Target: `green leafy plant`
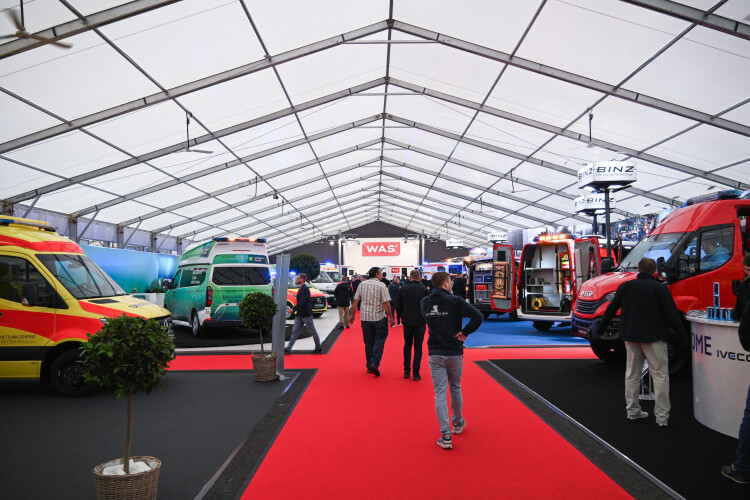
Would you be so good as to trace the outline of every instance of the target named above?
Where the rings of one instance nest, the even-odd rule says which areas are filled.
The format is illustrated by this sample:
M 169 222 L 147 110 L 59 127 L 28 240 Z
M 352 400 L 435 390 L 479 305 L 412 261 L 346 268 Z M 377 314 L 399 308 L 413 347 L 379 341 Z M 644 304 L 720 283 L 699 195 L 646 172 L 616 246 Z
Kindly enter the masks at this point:
M 153 389 L 162 386 L 162 380 L 170 361 L 174 359 L 175 348 L 171 332 L 155 320 L 123 315 L 119 317 L 110 318 L 96 334 L 87 334 L 88 341 L 81 344 L 84 379 L 87 383 L 101 386 L 114 393 L 118 399 L 127 396 L 127 416 L 124 464 L 125 474 L 129 473 L 130 448 L 132 425 L 132 401 L 134 392 L 143 391 L 149 395 Z
M 278 306 L 272 297 L 262 292 L 255 292 L 246 295 L 239 305 L 239 316 L 245 327 L 257 329 L 259 331 L 261 347 L 261 352 L 264 353 L 263 331 L 270 331 L 272 327 L 272 322 L 274 317 L 278 310 Z
M 311 281 L 318 277 L 320 273 L 320 263 L 315 257 L 309 254 L 300 254 L 293 256 L 290 260 L 290 270 L 296 272 L 297 274 L 304 273 L 307 275 L 307 280 Z
M 167 288 L 163 286 L 161 279 L 160 279 L 152 281 L 152 282 L 146 290 L 146 293 L 166 293 L 167 289 Z

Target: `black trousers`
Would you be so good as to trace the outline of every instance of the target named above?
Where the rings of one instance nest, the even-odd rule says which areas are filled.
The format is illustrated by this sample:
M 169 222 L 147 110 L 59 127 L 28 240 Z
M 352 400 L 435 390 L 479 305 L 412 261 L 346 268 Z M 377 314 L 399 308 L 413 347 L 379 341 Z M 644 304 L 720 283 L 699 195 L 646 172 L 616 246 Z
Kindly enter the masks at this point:
M 404 371 L 411 371 L 415 374 L 419 374 L 420 370 L 422 355 L 423 343 L 426 329 L 426 325 L 408 325 L 404 324 Z M 413 345 L 414 349 L 414 354 L 413 365 L 411 353 Z

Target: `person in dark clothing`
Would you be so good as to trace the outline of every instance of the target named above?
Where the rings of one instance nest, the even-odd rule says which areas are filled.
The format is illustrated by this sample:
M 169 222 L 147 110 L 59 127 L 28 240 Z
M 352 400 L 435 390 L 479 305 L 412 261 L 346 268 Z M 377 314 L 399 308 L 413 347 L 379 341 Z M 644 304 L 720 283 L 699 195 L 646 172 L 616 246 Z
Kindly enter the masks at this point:
M 466 278 L 464 278 L 463 273 L 458 273 L 456 277 L 453 281 L 452 290 L 453 295 L 466 299 L 466 284 L 467 286 Z
M 627 355 L 625 386 L 625 394 L 627 417 L 632 420 L 648 417 L 648 413 L 641 410 L 638 395 L 643 368 L 644 359 L 648 359 L 649 371 L 654 382 L 655 398 L 655 407 L 654 412 L 657 425 L 667 428 L 670 408 L 669 391 L 669 373 L 666 341 L 668 337 L 668 327 L 672 328 L 678 337 L 686 336 L 679 312 L 667 287 L 655 277 L 656 263 L 653 259 L 643 258 L 638 262 L 638 273 L 636 279 L 622 283 L 617 289 L 613 298 L 599 322 L 592 325 L 593 330 L 601 334 L 620 308 L 622 309 L 619 328 L 620 336 L 625 343 Z
M 309 287 L 306 283 L 307 277 L 306 273 L 301 273 L 296 277 L 296 282 L 299 287 L 297 294 L 297 302 L 293 309 L 296 314 L 295 321 L 288 346 L 284 350 L 289 354 L 293 346 L 299 336 L 303 324 L 313 335 L 315 346 L 313 353 L 322 353 L 320 338 L 313 321 L 313 312 L 312 303 L 310 299 L 310 291 Z
M 750 253 L 743 258 L 743 269 L 746 276 L 736 284 L 736 293 L 737 297 L 733 312 L 733 321 L 740 321 L 742 318 L 744 310 L 744 306 L 750 301 Z M 733 282 L 733 284 L 733 290 L 735 287 Z
M 336 286 L 333 293 L 335 298 L 339 315 L 339 322 L 342 327 L 350 328 L 349 321 L 349 310 L 353 294 L 352 286 L 349 282 L 348 276 L 343 276 L 343 281 Z
M 425 274 L 421 281 L 424 286 L 425 286 L 429 293 L 432 289 L 433 288 L 432 283 L 430 279 L 429 280 L 426 274 Z
M 740 484 L 750 484 L 750 386 L 748 386 L 748 390 L 745 409 L 740 425 L 739 434 L 739 442 L 736 454 L 736 461 L 729 465 L 722 467 L 721 472 L 724 476 Z M 750 301 L 747 301 L 742 312 L 742 318 L 738 328 L 739 340 L 744 350 L 750 352 Z
M 405 283 L 398 292 L 395 302 L 396 309 L 404 326 L 404 378 L 408 379 L 413 371 L 413 381 L 421 380 L 420 372 L 424 338 L 426 326 L 421 310 L 421 301 L 428 293 L 426 288 L 421 282 L 421 277 L 418 269 L 410 272 L 410 280 Z M 412 345 L 414 349 L 413 365 L 412 362 Z
M 391 310 L 393 311 L 395 323 L 395 326 L 401 326 L 401 321 L 400 315 L 395 307 L 395 301 L 399 291 L 402 286 L 400 282 L 400 279 L 397 275 L 393 280 L 388 287 L 389 294 L 391 298 Z
M 451 280 L 447 272 L 437 272 L 432 276 L 433 292 L 421 300 L 421 310 L 429 330 L 428 344 L 429 360 L 435 395 L 435 409 L 440 428 L 441 436 L 437 443 L 441 448 L 452 449 L 452 434 L 461 434 L 467 425 L 462 413 L 462 402 L 461 384 L 463 361 L 463 341 L 480 326 L 483 320 L 482 313 L 464 300 L 451 294 Z M 447 397 L 448 384 L 450 388 L 452 417 L 449 417 Z M 471 319 L 464 328 L 462 325 L 464 316 Z M 451 433 L 451 420 L 454 427 Z
M 382 271 L 382 277 L 380 281 L 383 282 L 386 286 L 386 287 L 390 286 L 390 279 L 389 281 L 386 277 L 386 272 L 384 271 Z

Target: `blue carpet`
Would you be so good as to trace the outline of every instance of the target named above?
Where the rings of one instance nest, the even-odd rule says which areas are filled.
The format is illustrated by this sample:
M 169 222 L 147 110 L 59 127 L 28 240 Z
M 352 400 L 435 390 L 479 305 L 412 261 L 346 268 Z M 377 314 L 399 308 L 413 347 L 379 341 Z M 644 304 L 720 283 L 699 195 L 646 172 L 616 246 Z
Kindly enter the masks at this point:
M 465 342 L 465 347 L 476 348 L 494 346 L 586 346 L 590 344 L 587 340 L 571 335 L 570 326 L 562 327 L 554 326 L 547 332 L 540 332 L 534 328 L 531 321 L 514 321 L 507 317 L 492 316 L 485 320 L 477 331 L 470 335 Z M 469 321 L 465 319 L 464 324 Z

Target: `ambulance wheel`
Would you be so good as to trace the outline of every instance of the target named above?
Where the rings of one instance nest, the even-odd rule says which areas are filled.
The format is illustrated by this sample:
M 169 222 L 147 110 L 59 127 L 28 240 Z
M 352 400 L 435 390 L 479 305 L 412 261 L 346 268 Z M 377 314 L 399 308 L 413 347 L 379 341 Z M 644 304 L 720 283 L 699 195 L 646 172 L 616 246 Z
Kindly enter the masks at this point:
M 82 364 L 78 362 L 80 355 L 78 349 L 69 349 L 59 354 L 52 363 L 50 370 L 50 380 L 55 388 L 61 393 L 67 396 L 82 396 L 88 394 L 91 390 L 91 386 L 85 383 L 83 375 L 85 370 Z
M 200 337 L 203 331 L 203 329 L 200 324 L 199 318 L 197 312 L 193 312 L 191 320 L 191 328 L 192 334 L 196 337 Z
M 285 315 L 286 320 L 290 320 L 294 318 L 293 305 L 289 302 L 287 302 L 286 313 L 286 317 Z
M 534 328 L 538 330 L 538 331 L 545 332 L 549 331 L 553 324 L 553 322 L 545 321 L 533 321 L 533 324 Z
M 625 362 L 626 355 L 624 343 L 620 341 L 610 341 L 594 339 L 590 339 L 590 345 L 592 350 L 599 359 L 607 363 L 614 364 L 620 364 Z

